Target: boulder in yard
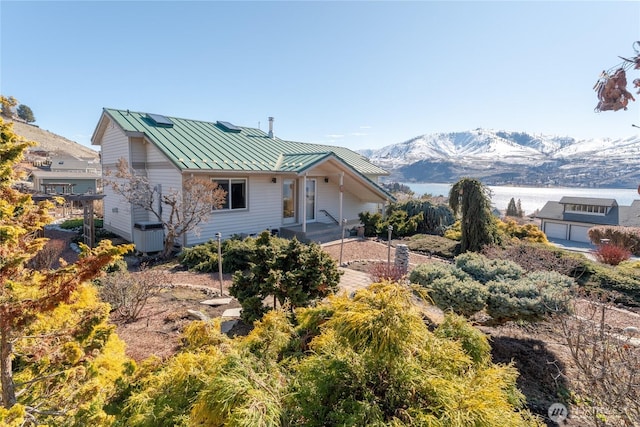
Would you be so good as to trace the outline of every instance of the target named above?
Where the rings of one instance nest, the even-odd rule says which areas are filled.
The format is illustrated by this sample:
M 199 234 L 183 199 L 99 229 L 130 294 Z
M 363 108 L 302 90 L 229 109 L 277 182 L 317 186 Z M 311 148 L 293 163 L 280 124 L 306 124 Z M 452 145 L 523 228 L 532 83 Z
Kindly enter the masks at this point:
M 196 320 L 207 321 L 211 320 L 210 319 L 207 315 L 199 311 L 195 310 L 188 309 L 187 311 L 190 317 Z

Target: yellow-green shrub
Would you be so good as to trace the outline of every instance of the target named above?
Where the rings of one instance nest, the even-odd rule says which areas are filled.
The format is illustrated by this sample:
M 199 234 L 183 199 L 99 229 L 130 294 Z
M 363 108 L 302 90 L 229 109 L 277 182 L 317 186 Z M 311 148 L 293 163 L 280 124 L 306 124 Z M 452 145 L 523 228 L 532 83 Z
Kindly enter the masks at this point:
M 541 426 L 538 420 L 523 408 L 524 398 L 514 385 L 518 374 L 513 366 L 491 364 L 486 338 L 460 318 L 451 316 L 435 333 L 428 330 L 410 289 L 388 283 L 380 283 L 358 291 L 351 298 L 346 295 L 331 296 L 315 307 L 299 309 L 291 317 L 284 312 L 272 312 L 256 325 L 250 335 L 206 346 L 204 351 L 189 349 L 167 362 L 166 366 L 145 375 L 138 388 L 125 403 L 121 425 L 146 426 L 156 425 L 311 426 L 339 425 L 398 426 L 449 425 L 516 426 Z M 203 323 L 189 330 L 190 336 L 203 334 Z M 300 321 L 298 327 L 293 323 L 296 316 Z
M 499 232 L 505 235 L 509 238 L 515 238 L 529 242 L 536 243 L 549 243 L 545 234 L 536 224 L 529 223 L 522 225 L 518 224 L 514 219 L 504 219 L 497 222 Z

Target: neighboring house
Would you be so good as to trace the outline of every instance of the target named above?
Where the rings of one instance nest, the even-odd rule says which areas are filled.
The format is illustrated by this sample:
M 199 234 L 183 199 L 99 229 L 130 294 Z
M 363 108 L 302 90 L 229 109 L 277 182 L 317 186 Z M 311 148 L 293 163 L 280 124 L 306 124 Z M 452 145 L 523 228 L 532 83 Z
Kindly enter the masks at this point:
M 563 197 L 559 202 L 551 201 L 547 202 L 537 216 L 541 221 L 541 229 L 549 239 L 560 239 L 586 243 L 590 243 L 588 231 L 591 227 L 599 225 L 640 227 L 640 200 L 635 200 L 631 206 L 619 206 L 615 199 L 571 197 Z
M 99 173 L 100 165 L 98 161 L 93 159 L 89 160 L 87 159 L 83 159 L 67 155 L 54 155 L 50 157 L 51 164 L 49 169 L 53 172 L 80 172 Z
M 393 197 L 377 184 L 379 177 L 389 174 L 354 151 L 341 147 L 286 141 L 273 136 L 273 119 L 269 119 L 269 133 L 256 128 L 240 127 L 224 121 L 210 122 L 176 118 L 124 110 L 104 109 L 93 135 L 91 144 L 101 146 L 103 170 L 115 170 L 117 161 L 122 157 L 139 173 L 145 174 L 153 185 L 165 192 L 181 188 L 186 177 L 198 176 L 213 180 L 228 192 L 223 208 L 212 210 L 210 218 L 199 226 L 201 232 L 188 234 L 179 245 L 192 246 L 214 238 L 219 231 L 224 239 L 234 235 L 250 235 L 267 229 L 280 231 L 280 235 L 304 237 L 311 229 L 320 225 L 340 230 L 339 224 L 358 222 L 359 212 L 376 212 Z M 104 190 L 104 228 L 133 242 L 135 225 L 157 220 L 147 212 L 130 206 L 107 186 Z
M 33 190 L 38 193 L 53 194 L 95 194 L 99 188 L 98 185 L 101 178 L 100 174 L 96 172 L 73 172 L 34 170 L 30 173 L 33 184 Z

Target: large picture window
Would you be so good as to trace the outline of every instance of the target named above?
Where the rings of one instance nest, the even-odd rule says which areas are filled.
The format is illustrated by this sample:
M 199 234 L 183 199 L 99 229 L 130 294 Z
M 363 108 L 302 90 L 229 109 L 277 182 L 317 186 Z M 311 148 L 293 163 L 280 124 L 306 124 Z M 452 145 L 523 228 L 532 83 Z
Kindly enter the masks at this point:
M 247 190 L 246 192 L 247 183 L 246 179 L 219 179 L 217 178 L 212 180 L 222 189 L 226 192 L 226 197 L 224 203 L 220 209 L 232 210 L 237 209 L 247 209 Z

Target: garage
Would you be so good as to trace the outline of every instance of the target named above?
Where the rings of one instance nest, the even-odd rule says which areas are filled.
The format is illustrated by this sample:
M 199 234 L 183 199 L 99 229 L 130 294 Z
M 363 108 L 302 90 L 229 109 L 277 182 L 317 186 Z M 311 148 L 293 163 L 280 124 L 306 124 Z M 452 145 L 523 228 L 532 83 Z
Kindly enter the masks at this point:
M 592 226 L 588 226 L 574 225 L 572 224 L 570 227 L 569 240 L 578 242 L 587 243 L 592 243 L 588 235 L 588 231 Z
M 544 230 L 543 230 L 546 235 L 548 239 L 556 239 L 567 240 L 567 224 L 550 222 L 545 222 L 544 225 Z

